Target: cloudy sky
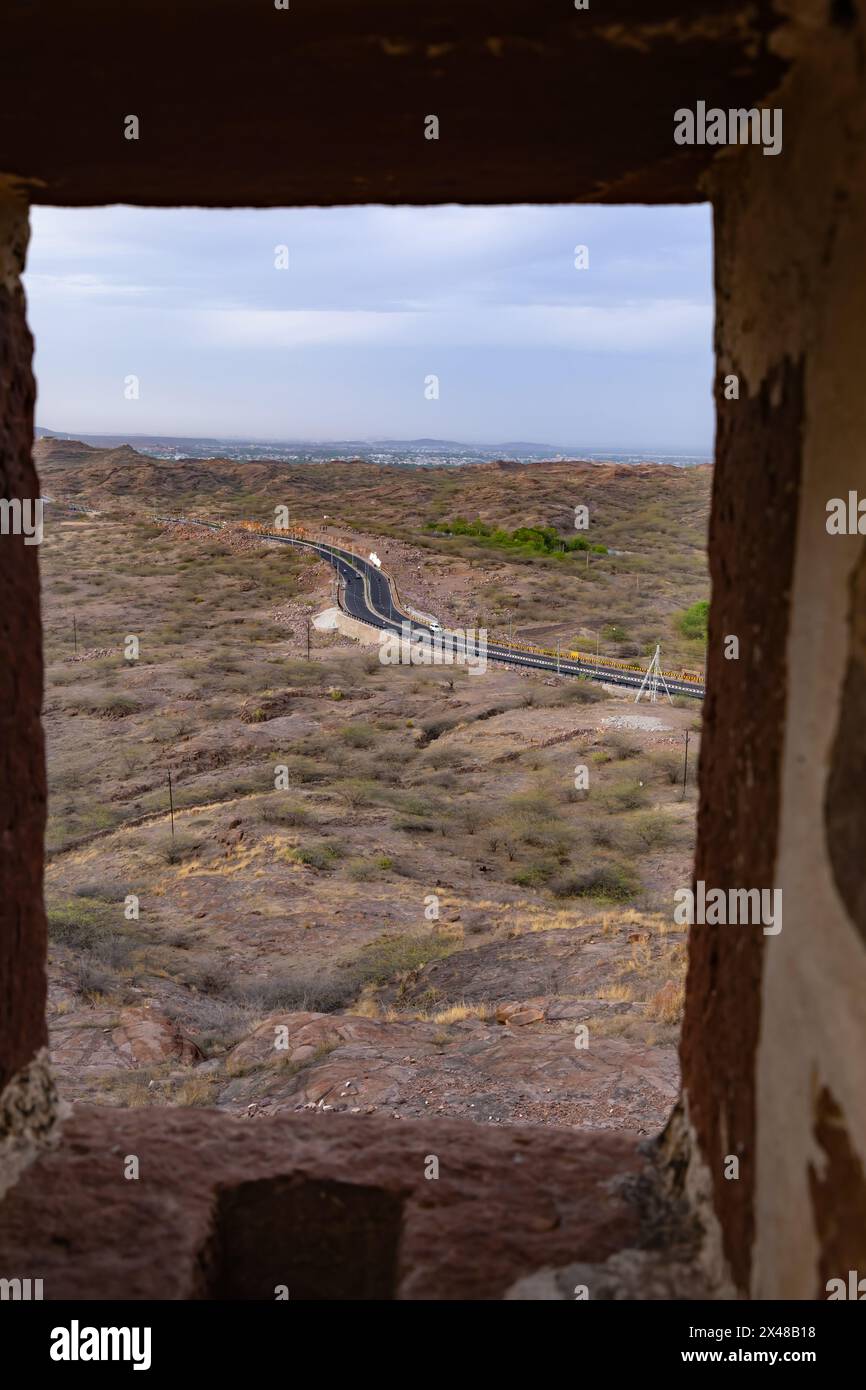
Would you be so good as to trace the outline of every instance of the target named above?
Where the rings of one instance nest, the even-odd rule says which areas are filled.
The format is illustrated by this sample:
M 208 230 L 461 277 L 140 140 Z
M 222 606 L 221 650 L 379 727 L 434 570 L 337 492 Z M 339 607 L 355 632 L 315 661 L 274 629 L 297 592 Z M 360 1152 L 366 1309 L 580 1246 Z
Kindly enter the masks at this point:
M 534 441 L 583 446 L 710 451 L 713 437 L 711 231 L 709 207 L 312 208 L 283 210 L 35 209 L 26 281 L 38 376 L 37 424 L 64 432 L 199 435 L 268 439 L 403 438 L 429 436 L 477 442 Z M 124 382 L 131 374 L 139 377 L 139 400 L 125 400 Z M 439 400 L 425 399 L 425 378 L 439 377 Z M 577 245 L 588 247 L 589 269 L 574 268 Z

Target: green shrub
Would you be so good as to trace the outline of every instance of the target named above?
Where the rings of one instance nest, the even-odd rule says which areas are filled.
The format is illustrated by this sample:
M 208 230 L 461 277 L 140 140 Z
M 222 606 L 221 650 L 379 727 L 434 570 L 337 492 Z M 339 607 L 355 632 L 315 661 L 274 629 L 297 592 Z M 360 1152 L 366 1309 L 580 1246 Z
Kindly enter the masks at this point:
M 342 846 L 332 842 L 322 842 L 297 847 L 290 852 L 292 857 L 301 863 L 309 867 L 324 871 L 333 869 L 344 853 Z
M 603 859 L 582 870 L 565 875 L 551 884 L 553 891 L 560 897 L 591 897 L 614 901 L 625 901 L 634 897 L 640 890 L 641 884 L 629 867 L 613 859 Z
M 699 640 L 706 643 L 708 635 L 709 600 L 700 600 L 681 612 L 676 617 L 675 622 L 678 630 L 683 637 L 692 640 Z
M 50 904 L 47 911 L 48 933 L 50 941 L 69 949 L 77 959 L 88 962 L 92 971 L 126 971 L 140 943 L 139 935 L 124 919 L 120 905 L 109 906 L 106 902 L 78 897 L 63 900 Z M 101 986 L 97 992 L 106 992 Z
M 362 778 L 348 778 L 333 784 L 333 790 L 349 807 L 353 809 L 374 804 L 380 795 L 378 786 L 374 781 Z
M 671 749 L 656 749 L 649 754 L 649 761 L 656 773 L 665 778 L 670 784 L 675 785 L 681 782 L 683 769 L 683 756 Z
M 622 780 L 603 787 L 591 800 L 598 801 L 605 810 L 612 812 L 638 810 L 649 802 L 649 791 L 636 780 Z
M 538 555 L 556 555 L 561 556 L 590 549 L 597 553 L 607 553 L 607 547 L 601 544 L 592 545 L 582 536 L 563 536 L 552 526 L 520 527 L 511 532 L 502 527 L 495 527 L 478 519 L 470 521 L 460 515 L 451 521 L 428 521 L 424 529 L 454 537 L 469 537 L 478 545 L 490 548 L 513 550 L 523 557 Z M 464 553 L 463 547 L 457 547 L 458 553 Z
M 284 763 L 286 767 L 289 781 L 301 784 L 315 783 L 323 780 L 327 775 L 327 769 L 322 764 L 311 757 L 293 755 L 285 758 Z
M 112 882 L 101 883 L 87 882 L 74 890 L 75 897 L 94 900 L 103 903 L 114 903 L 123 902 L 127 896 L 136 890 L 127 884 Z
M 301 804 L 284 804 L 277 800 L 266 802 L 260 809 L 259 815 L 262 822 L 288 827 L 307 826 L 311 820 L 310 812 Z
M 626 731 L 610 730 L 604 738 L 613 760 L 624 760 L 636 757 L 642 752 L 642 745 L 634 736 Z
M 432 961 L 443 958 L 457 948 L 457 942 L 436 934 L 426 932 L 416 934 L 394 935 L 383 934 L 364 947 L 355 958 L 342 964 L 341 970 L 356 981 L 358 989 L 369 984 L 382 986 L 390 982 L 395 976 L 421 968 Z
M 354 881 L 361 882 L 375 881 L 379 876 L 383 865 L 390 868 L 390 861 L 386 859 L 368 859 L 361 857 L 354 857 L 347 861 L 345 867 L 348 877 Z
M 510 876 L 510 881 L 517 885 L 529 888 L 539 888 L 550 882 L 556 873 L 560 866 L 555 860 L 547 859 L 540 859 L 532 863 L 520 868 Z
M 575 679 L 570 679 L 558 692 L 556 703 L 567 704 L 585 704 L 599 701 L 607 697 L 601 689 L 596 687 L 589 678 L 581 676 Z
M 169 834 L 160 839 L 157 846 L 159 855 L 170 865 L 181 863 L 194 857 L 201 847 L 203 840 L 181 833 L 173 837 Z
M 339 732 L 340 737 L 349 747 L 362 749 L 368 748 L 375 743 L 376 735 L 374 729 L 367 725 L 361 724 L 344 726 Z
M 674 827 L 668 815 L 661 811 L 646 811 L 633 816 L 629 819 L 629 827 L 639 844 L 647 849 L 663 848 L 671 844 L 674 838 Z
M 396 818 L 392 823 L 392 828 L 396 831 L 413 834 L 434 833 L 441 828 L 444 823 L 418 816 L 408 816 L 404 815 Z
M 48 935 L 50 940 L 70 947 L 78 951 L 92 950 L 105 940 L 106 936 L 117 930 L 122 915 L 119 909 L 110 910 L 103 901 L 78 897 L 63 900 L 48 906 L 47 913 Z

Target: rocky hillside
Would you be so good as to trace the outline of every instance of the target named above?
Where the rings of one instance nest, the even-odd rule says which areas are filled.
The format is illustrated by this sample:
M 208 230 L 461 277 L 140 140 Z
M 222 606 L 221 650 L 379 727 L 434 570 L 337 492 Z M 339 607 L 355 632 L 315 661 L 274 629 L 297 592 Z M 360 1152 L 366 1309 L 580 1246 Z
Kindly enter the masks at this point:
M 51 509 L 41 556 L 45 595 L 50 812 L 46 885 L 51 945 L 50 1023 L 53 1052 L 66 1098 L 115 1105 L 212 1104 L 256 1120 L 285 1107 L 340 1108 L 366 1113 L 471 1115 L 483 1122 L 658 1128 L 676 1089 L 676 1043 L 685 959 L 685 936 L 671 922 L 672 891 L 689 879 L 695 803 L 691 778 L 682 797 L 683 735 L 692 734 L 692 769 L 699 742 L 696 707 L 635 709 L 625 696 L 580 683 L 495 667 L 476 677 L 454 669 L 383 667 L 376 654 L 335 633 L 312 631 L 307 655 L 307 620 L 333 601 L 330 571 L 308 556 L 244 536 L 149 524 L 135 508 L 111 504 L 96 517 Z M 54 442 L 44 463 L 45 492 L 94 499 L 92 467 L 109 487 L 140 469 L 153 478 L 177 468 L 122 451 L 79 464 Z M 441 558 L 436 592 L 459 609 L 486 580 L 485 560 Z M 388 539 L 408 601 L 422 603 L 435 553 Z M 574 787 L 577 764 L 590 768 L 590 794 Z M 138 637 L 138 656 L 125 652 L 129 634 Z M 448 575 L 460 572 L 467 587 L 448 586 Z M 578 611 L 558 616 L 579 627 Z
M 481 464 L 459 469 L 408 469 L 358 462 L 293 464 L 219 459 L 178 461 L 153 459 L 130 448 L 96 449 L 72 440 L 40 439 L 34 451 L 44 492 L 52 497 L 98 508 L 114 516 L 141 519 L 159 509 L 199 516 L 252 519 L 273 523 L 275 506 L 288 506 L 291 520 L 361 548 L 378 550 L 402 588 L 416 591 L 420 603 L 435 604 L 447 620 L 548 645 L 595 647 L 606 655 L 632 658 L 651 653 L 658 641 L 669 666 L 702 666 L 704 644 L 683 634 L 679 620 L 684 611 L 707 597 L 706 540 L 712 468 L 577 462 Z M 527 556 L 465 537 L 432 532 L 430 525 L 463 516 L 510 530 L 546 525 L 574 538 L 575 506 L 586 506 L 590 518 L 589 540 L 607 547 L 607 555 Z

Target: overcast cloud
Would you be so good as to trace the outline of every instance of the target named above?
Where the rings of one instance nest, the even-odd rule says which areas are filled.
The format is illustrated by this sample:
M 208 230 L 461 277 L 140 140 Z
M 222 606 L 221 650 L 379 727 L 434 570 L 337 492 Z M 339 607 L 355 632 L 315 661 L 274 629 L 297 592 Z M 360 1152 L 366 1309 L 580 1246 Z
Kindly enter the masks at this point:
M 712 308 L 710 215 L 708 207 L 456 207 L 273 210 L 35 209 L 26 285 L 37 350 L 38 424 L 61 431 L 316 439 L 430 436 L 484 442 L 521 439 L 587 446 L 710 450 L 712 443 Z M 140 378 L 140 399 L 125 400 L 123 380 L 132 373 Z M 432 373 L 440 378 L 440 398 L 426 401 L 423 382 Z M 574 269 L 574 247 L 589 247 L 589 270 Z M 288 247 L 289 269 L 275 269 L 275 247 Z

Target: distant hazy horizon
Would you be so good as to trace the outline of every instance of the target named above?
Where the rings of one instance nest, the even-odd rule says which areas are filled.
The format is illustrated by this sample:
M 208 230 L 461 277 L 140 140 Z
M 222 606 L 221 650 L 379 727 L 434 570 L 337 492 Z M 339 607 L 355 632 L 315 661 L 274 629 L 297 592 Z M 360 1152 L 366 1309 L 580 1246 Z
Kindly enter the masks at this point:
M 565 443 L 558 441 L 502 440 L 484 437 L 455 439 L 425 436 L 405 438 L 383 434 L 379 435 L 358 436 L 356 441 L 344 437 L 332 436 L 281 438 L 229 433 L 214 435 L 157 434 L 147 431 L 112 431 L 106 432 L 86 430 L 77 433 L 39 423 L 36 434 L 68 439 L 126 441 L 176 441 L 274 445 L 287 446 L 308 445 L 323 446 L 353 442 L 369 444 L 412 444 L 419 445 L 470 444 L 490 449 L 514 447 L 557 450 L 586 448 L 596 452 L 607 448 L 614 452 L 622 452 L 634 447 L 617 440 L 603 445 L 597 441 L 584 444 Z M 650 452 L 654 450 L 678 452 L 672 446 L 651 442 L 640 452 Z M 712 454 L 712 450 L 698 446 L 681 451 L 688 454 Z
M 128 432 L 116 434 L 59 431 L 37 426 L 37 437 L 73 440 L 96 448 L 111 449 L 129 445 L 142 455 L 166 459 L 226 457 L 236 460 L 262 459 L 309 462 L 354 459 L 407 466 L 455 466 L 495 461 L 539 462 L 569 459 L 600 462 L 656 462 L 686 467 L 714 461 L 706 450 L 669 449 L 662 445 L 643 450 L 620 446 L 567 445 L 525 441 L 463 441 L 422 438 L 411 440 L 382 439 L 330 440 L 258 440 L 227 436 L 192 436 L 137 434 Z
M 686 207 L 466 207 L 251 210 L 35 208 L 26 280 L 29 319 L 36 339 L 37 423 L 48 431 L 70 435 L 308 443 L 440 441 L 488 448 L 514 441 L 567 452 L 639 452 L 711 457 L 713 444 L 711 226 L 708 206 Z M 587 246 L 589 267 L 575 268 L 575 247 Z M 126 399 L 126 383 L 137 377 L 138 398 Z M 428 399 L 430 378 L 438 377 L 438 398 Z

